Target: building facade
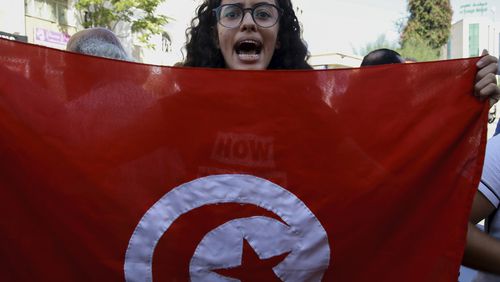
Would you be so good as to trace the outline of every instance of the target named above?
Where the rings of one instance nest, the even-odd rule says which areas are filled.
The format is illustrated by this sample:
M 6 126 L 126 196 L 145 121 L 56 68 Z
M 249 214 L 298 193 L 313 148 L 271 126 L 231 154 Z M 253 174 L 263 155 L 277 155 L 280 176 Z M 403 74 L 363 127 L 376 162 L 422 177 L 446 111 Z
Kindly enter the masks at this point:
M 490 54 L 497 57 L 500 52 L 499 48 L 500 44 L 500 26 L 498 22 L 495 22 L 488 18 L 480 17 L 471 17 L 460 20 L 452 25 L 451 34 L 450 38 L 442 53 L 443 55 L 443 59 L 449 59 L 473 57 L 480 56 L 484 49 L 488 50 Z
M 500 24 L 497 19 L 496 14 L 497 8 L 496 6 L 498 1 L 480 0 L 465 0 L 460 2 L 455 8 L 454 13 L 454 22 L 452 26 L 449 42 L 443 48 L 442 53 L 442 59 L 449 59 L 473 57 L 480 56 L 484 49 L 488 50 L 490 54 L 497 57 L 500 53 Z
M 335 52 L 336 53 L 312 54 L 309 58 L 308 62 L 314 69 L 329 69 L 340 68 L 359 67 L 361 63 L 363 58 L 360 56 Z
M 58 49 L 65 49 L 70 36 L 78 31 L 84 29 L 80 22 L 82 17 L 75 8 L 75 0 L 0 0 L 0 37 L 15 40 L 24 41 L 30 43 Z M 160 65 L 164 63 L 161 59 L 162 55 L 168 50 L 168 45 L 165 41 L 166 39 L 160 35 L 153 36 L 151 42 L 156 47 L 153 49 L 149 49 L 136 38 L 130 31 L 130 25 L 126 24 L 118 24 L 115 33 L 118 37 L 129 54 L 138 62 L 151 63 Z
M 26 35 L 24 15 L 24 2 L 20 0 L 0 0 L 0 37 L 8 39 L 15 39 L 20 36 L 24 37 L 27 41 Z M 25 41 L 24 39 L 19 41 Z
M 481 0 L 477 1 L 464 0 L 460 2 L 458 8 L 454 10 L 456 16 L 455 21 L 452 26 L 449 42 L 442 48 L 442 59 L 452 59 L 474 57 L 480 56 L 483 50 L 487 50 L 492 56 L 499 57 L 500 53 L 500 23 L 497 19 L 496 14 L 498 1 Z M 490 123 L 488 126 L 488 137 L 491 137 L 497 125 L 499 117 L 499 106 L 495 104 L 490 111 Z

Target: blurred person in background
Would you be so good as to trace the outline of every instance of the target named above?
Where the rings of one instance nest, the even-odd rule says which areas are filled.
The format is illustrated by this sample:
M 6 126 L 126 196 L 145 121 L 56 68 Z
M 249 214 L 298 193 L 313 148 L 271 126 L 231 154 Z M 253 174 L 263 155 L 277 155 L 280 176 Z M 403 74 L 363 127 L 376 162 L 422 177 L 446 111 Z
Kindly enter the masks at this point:
M 370 52 L 365 56 L 364 57 L 361 63 L 361 67 L 374 65 L 395 64 L 404 63 L 405 59 L 397 52 L 393 50 L 382 48 L 383 49 L 378 49 Z
M 107 29 L 103 28 L 90 28 L 78 32 L 71 36 L 71 37 L 67 44 L 66 50 L 69 51 L 82 54 L 102 57 L 120 60 L 131 61 L 133 60 L 127 54 L 119 40 L 114 33 Z

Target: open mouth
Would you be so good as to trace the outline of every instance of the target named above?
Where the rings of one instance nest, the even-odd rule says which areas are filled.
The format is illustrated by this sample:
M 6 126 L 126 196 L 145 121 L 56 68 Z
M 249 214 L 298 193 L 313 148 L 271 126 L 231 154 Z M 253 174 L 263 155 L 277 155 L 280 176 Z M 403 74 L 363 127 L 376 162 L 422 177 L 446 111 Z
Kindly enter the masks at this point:
M 238 55 L 249 56 L 253 56 L 258 55 L 261 53 L 262 47 L 262 43 L 258 41 L 254 40 L 244 40 L 239 42 L 234 46 L 235 50 Z

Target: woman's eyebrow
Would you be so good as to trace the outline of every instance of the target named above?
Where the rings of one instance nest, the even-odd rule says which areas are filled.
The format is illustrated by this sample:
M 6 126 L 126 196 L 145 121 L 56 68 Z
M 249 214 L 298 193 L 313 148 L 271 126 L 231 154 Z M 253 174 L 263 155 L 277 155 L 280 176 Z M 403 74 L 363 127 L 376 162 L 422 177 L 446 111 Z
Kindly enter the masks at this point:
M 273 4 L 274 6 L 274 3 L 272 3 L 265 1 L 260 1 L 262 2 L 255 3 L 251 6 L 254 6 L 262 4 Z
M 236 5 L 242 7 L 244 6 L 244 3 L 243 2 L 239 2 L 235 1 L 234 2 L 230 1 L 228 3 L 222 4 L 220 5 L 228 5 L 226 4 Z
M 243 8 L 245 7 L 245 4 L 242 2 L 234 2 L 232 3 L 225 3 L 228 4 L 236 5 Z M 254 7 L 261 4 L 273 4 L 266 1 L 262 1 L 260 2 L 254 3 L 250 6 L 253 7 Z

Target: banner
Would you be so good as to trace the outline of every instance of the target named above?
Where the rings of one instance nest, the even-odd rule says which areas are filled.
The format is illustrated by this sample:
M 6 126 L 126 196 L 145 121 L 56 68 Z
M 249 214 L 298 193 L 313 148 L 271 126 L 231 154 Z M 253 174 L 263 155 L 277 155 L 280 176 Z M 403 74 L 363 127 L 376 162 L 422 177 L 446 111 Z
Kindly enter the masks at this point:
M 0 281 L 434 281 L 456 281 L 465 241 L 468 214 L 481 171 L 486 133 L 487 106 L 472 95 L 477 58 L 435 62 L 320 71 L 233 71 L 229 70 L 161 67 L 86 56 L 0 39 L 0 196 L 2 200 L 0 224 Z

